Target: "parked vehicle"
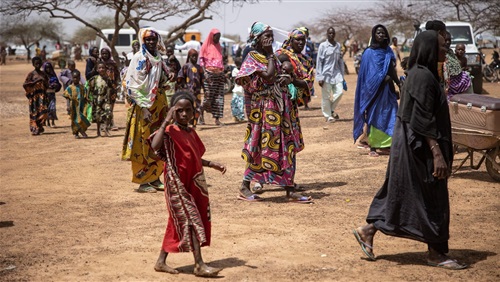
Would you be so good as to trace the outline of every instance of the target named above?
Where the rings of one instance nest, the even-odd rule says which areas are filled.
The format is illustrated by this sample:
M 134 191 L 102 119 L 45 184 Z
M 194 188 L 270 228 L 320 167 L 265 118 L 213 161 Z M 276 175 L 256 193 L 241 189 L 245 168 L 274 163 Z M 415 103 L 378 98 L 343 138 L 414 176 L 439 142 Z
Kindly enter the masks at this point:
M 134 29 L 129 28 L 127 29 L 120 29 L 118 36 L 118 39 L 115 45 L 115 49 L 121 58 L 123 52 L 128 53 L 132 50 L 131 45 L 132 41 L 137 39 L 137 35 Z M 187 57 L 188 50 L 176 50 L 175 55 L 179 61 L 181 65 L 185 64 Z M 105 36 L 109 39 L 107 40 L 112 40 L 115 30 L 113 29 L 103 29 L 102 31 Z M 105 41 L 98 37 L 96 39 L 96 43 L 100 50 L 104 47 L 108 46 Z M 162 37 L 166 37 L 169 33 L 166 31 L 158 30 L 158 31 Z M 181 45 L 185 43 L 181 39 L 177 39 L 175 42 L 176 45 Z M 165 55 L 163 59 L 166 59 Z
M 500 81 L 500 57 L 498 52 L 494 51 L 492 55 L 492 57 L 493 61 L 489 64 L 485 64 L 484 68 L 483 69 L 483 76 L 486 81 L 491 82 L 495 82 Z
M 473 77 L 472 84 L 473 82 L 473 91 L 478 94 L 482 93 L 483 83 L 483 62 L 482 57 L 477 47 L 477 45 L 471 24 L 466 22 L 447 22 L 445 23 L 447 31 L 451 33 L 452 38 L 451 47 L 454 50 L 457 44 L 461 43 L 465 45 L 466 47 L 467 66 L 469 67 L 471 76 Z M 421 32 L 425 30 L 425 22 L 419 26 L 416 26 L 415 37 Z

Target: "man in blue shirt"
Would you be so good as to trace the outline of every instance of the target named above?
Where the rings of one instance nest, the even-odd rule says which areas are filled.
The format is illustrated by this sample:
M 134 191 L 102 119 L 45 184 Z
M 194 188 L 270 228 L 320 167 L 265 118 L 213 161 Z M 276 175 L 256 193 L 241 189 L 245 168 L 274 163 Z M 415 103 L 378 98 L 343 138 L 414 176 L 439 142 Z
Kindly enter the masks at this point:
M 344 62 L 342 56 L 341 44 L 335 41 L 335 29 L 331 26 L 327 31 L 327 40 L 319 45 L 316 64 L 316 78 L 322 90 L 322 112 L 327 122 L 334 122 L 340 117 L 334 112 L 342 96 L 344 85 Z

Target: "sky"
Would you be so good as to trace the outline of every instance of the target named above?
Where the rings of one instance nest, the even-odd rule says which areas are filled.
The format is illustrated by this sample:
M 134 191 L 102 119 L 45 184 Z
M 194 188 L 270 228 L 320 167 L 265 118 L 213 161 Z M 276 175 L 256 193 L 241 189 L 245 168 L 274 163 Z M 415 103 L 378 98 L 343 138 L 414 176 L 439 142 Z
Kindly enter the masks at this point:
M 212 28 L 216 28 L 220 30 L 222 34 L 239 35 L 244 42 L 248 35 L 248 29 L 256 20 L 284 30 L 292 30 L 298 22 L 308 22 L 312 21 L 316 18 L 321 17 L 324 12 L 336 9 L 357 9 L 366 8 L 378 2 L 374 0 L 369 1 L 347 0 L 282 0 L 281 2 L 276 0 L 260 0 L 258 4 L 246 4 L 240 7 L 229 4 L 224 5 L 218 9 L 218 14 L 212 14 L 214 20 L 207 20 L 193 26 L 190 28 L 201 30 L 203 40 Z M 166 30 L 170 27 L 180 23 L 182 19 L 171 17 L 166 20 L 148 24 L 158 29 Z M 66 34 L 70 35 L 73 31 L 82 26 L 78 21 L 64 21 Z M 94 12 L 89 11 L 83 13 L 82 18 L 92 17 L 96 17 Z

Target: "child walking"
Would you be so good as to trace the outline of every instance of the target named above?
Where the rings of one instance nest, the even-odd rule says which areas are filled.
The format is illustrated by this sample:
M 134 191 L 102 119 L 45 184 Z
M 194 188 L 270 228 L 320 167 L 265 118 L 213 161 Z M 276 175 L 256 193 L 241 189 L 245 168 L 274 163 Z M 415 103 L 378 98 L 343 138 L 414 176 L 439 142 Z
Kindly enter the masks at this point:
M 61 87 L 61 84 L 55 72 L 51 63 L 47 61 L 42 65 L 42 70 L 46 73 L 49 78 L 49 85 L 46 91 L 46 95 L 48 111 L 48 116 L 46 120 L 46 125 L 50 127 L 50 126 L 55 127 L 55 120 L 58 120 L 56 112 L 56 92 L 60 91 Z
M 29 73 L 26 78 L 23 87 L 25 90 L 25 94 L 29 102 L 30 126 L 31 135 L 38 135 L 44 132 L 43 126 L 47 117 L 47 114 L 46 91 L 48 87 L 49 79 L 45 72 L 41 70 L 42 59 L 36 56 L 32 58 L 32 63 L 34 70 Z
M 88 87 L 85 94 L 88 99 L 92 101 L 92 119 L 97 125 L 97 136 L 101 137 L 101 129 L 107 137 L 111 136 L 109 129 L 111 125 L 112 117 L 112 108 L 111 99 L 113 83 L 106 75 L 106 66 L 104 62 L 97 62 L 97 70 L 98 74 L 89 79 L 88 83 Z
M 194 116 L 195 106 L 192 94 L 186 91 L 179 91 L 174 94 L 171 101 L 171 107 L 166 118 L 159 129 L 150 136 L 148 141 L 158 157 L 165 162 L 164 169 L 165 196 L 169 213 L 168 223 L 160 254 L 154 268 L 156 271 L 177 274 L 177 270 L 165 264 L 168 253 L 187 252 L 193 252 L 195 262 L 194 275 L 204 277 L 216 277 L 222 269 L 208 266 L 204 263 L 201 253 L 201 247 L 210 245 L 211 239 L 211 219 L 208 192 L 203 167 L 209 167 L 225 173 L 227 168 L 222 164 L 206 160 L 202 158 L 205 148 L 196 131 L 189 127 L 189 123 Z
M 70 114 L 71 122 L 71 126 L 73 135 L 78 139 L 80 133 L 83 138 L 87 138 L 86 130 L 91 125 L 86 116 L 89 106 L 89 102 L 83 87 L 80 83 L 81 75 L 77 69 L 72 72 L 72 82 L 64 91 L 63 95 L 67 100 L 68 109 L 67 110 Z
M 196 110 L 192 124 L 195 129 L 198 122 L 198 119 L 203 120 L 201 105 L 201 91 L 203 87 L 204 75 L 203 68 L 197 63 L 198 59 L 198 52 L 194 49 L 190 49 L 188 53 L 188 61 L 181 69 L 178 74 L 177 81 L 179 88 L 186 89 L 194 95 L 195 101 L 195 106 Z
M 243 87 L 235 82 L 235 85 L 232 91 L 233 93 L 231 104 L 231 109 L 233 117 L 236 122 L 241 122 L 245 121 L 244 104 L 244 91 Z M 237 75 L 242 64 L 242 60 L 240 57 L 236 57 L 234 60 L 236 67 L 233 69 L 231 74 L 234 79 Z

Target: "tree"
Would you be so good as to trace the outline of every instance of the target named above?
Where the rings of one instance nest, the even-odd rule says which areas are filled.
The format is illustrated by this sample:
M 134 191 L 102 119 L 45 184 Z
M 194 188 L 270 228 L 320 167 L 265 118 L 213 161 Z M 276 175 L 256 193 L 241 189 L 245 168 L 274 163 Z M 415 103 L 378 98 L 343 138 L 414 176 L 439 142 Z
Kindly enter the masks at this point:
M 37 42 L 43 39 L 49 39 L 58 40 L 60 33 L 60 25 L 58 22 L 44 18 L 40 18 L 35 20 L 27 20 L 20 17 L 11 16 L 3 18 L 0 24 L 0 36 L 6 41 L 10 41 L 16 44 L 23 45 L 27 51 L 27 61 L 31 61 L 31 55 L 30 48 Z
M 441 7 L 448 12 L 447 15 L 449 20 L 465 21 L 471 23 L 476 34 L 486 31 L 493 31 L 498 32 L 500 29 L 500 2 L 497 0 L 439 0 L 441 1 L 433 0 L 432 3 L 434 7 Z
M 213 18 L 206 14 L 211 6 L 217 3 L 226 4 L 230 2 L 229 0 L 170 0 L 166 1 L 148 0 L 93 0 L 83 1 L 61 0 L 56 1 L 50 0 L 4 0 L 1 5 L 0 13 L 12 15 L 22 13 L 27 16 L 34 13 L 48 14 L 51 18 L 68 19 L 77 20 L 85 26 L 95 31 L 97 36 L 101 37 L 112 50 L 112 54 L 115 60 L 118 60 L 118 54 L 114 47 L 117 41 L 119 30 L 126 25 L 130 26 L 138 33 L 142 22 L 154 22 L 171 17 L 183 17 L 184 21 L 178 25 L 171 28 L 169 36 L 165 39 L 167 44 L 172 42 L 181 37 L 185 30 L 192 25 Z M 90 20 L 81 17 L 75 13 L 75 8 L 86 8 L 89 10 L 108 10 L 113 14 L 115 34 L 110 41 L 102 32 L 100 27 Z M 233 2 L 238 4 L 258 2 L 254 0 L 246 0 L 238 1 L 234 0 Z
M 366 18 L 364 10 L 356 10 L 345 8 L 335 8 L 325 12 L 316 20 L 311 24 L 304 24 L 309 28 L 310 34 L 314 37 L 322 40 L 326 40 L 327 29 L 331 27 L 335 28 L 336 34 L 336 41 L 344 43 L 344 42 L 353 38 L 367 42 L 370 36 L 371 24 Z
M 87 27 L 81 27 L 77 29 L 76 29 L 72 36 L 71 41 L 74 42 L 78 42 L 82 43 L 85 42 L 94 41 L 96 38 L 96 32 L 94 29 Z M 101 29 L 105 29 L 109 27 L 114 25 L 114 18 L 112 17 L 107 16 L 105 17 L 99 18 L 92 20 L 93 25 Z

